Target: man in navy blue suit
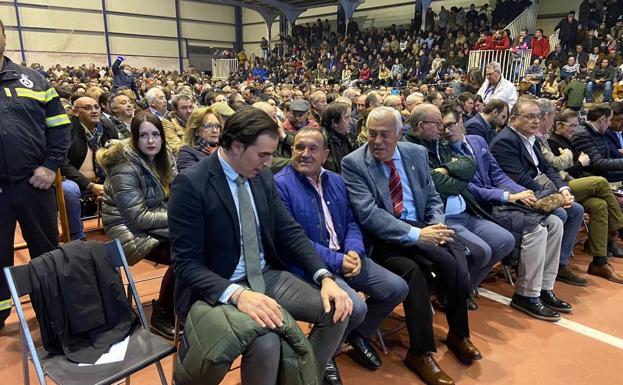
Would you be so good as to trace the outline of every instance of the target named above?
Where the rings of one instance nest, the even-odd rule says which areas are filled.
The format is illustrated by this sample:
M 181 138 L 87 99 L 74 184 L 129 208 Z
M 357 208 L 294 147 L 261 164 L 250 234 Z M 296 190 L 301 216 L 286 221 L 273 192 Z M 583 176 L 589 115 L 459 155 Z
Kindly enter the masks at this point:
M 611 158 L 623 158 L 623 103 L 619 102 L 613 102 L 611 105 L 613 114 L 610 125 L 605 134 L 609 152 Z
M 477 113 L 463 124 L 468 135 L 478 135 L 484 138 L 486 143 L 489 144 L 495 136 L 498 129 L 505 126 L 508 116 L 508 104 L 502 100 L 496 99 L 491 99 L 485 106 L 483 112 Z

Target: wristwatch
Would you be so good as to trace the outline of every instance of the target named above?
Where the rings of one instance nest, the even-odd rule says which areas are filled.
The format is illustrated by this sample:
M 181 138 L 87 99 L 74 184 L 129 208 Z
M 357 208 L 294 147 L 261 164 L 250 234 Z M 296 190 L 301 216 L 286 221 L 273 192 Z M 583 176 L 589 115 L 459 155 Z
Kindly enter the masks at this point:
M 320 285 L 325 278 L 329 278 L 334 281 L 335 281 L 335 277 L 331 272 L 327 271 L 318 275 L 317 280 Z

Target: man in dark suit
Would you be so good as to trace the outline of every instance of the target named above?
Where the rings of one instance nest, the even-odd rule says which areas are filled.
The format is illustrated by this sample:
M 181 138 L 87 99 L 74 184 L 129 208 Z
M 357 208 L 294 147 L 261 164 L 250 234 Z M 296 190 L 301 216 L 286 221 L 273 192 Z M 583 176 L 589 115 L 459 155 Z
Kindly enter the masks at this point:
M 269 167 L 278 142 L 279 131 L 276 123 L 263 111 L 253 108 L 243 108 L 227 120 L 221 136 L 221 147 L 217 153 L 201 161 L 178 176 L 173 183 L 168 215 L 174 267 L 177 281 L 176 294 L 178 311 L 184 318 L 195 301 L 204 301 L 212 306 L 231 304 L 263 326 L 271 330 L 282 325 L 280 306 L 285 308 L 295 319 L 315 324 L 308 337 L 323 371 L 342 339 L 352 308 L 352 302 L 347 293 L 340 289 L 301 228 L 288 213 L 277 193 Z M 255 340 L 243 354 L 241 372 L 243 384 L 276 384 L 280 354 L 279 336 L 269 331 Z M 306 283 L 285 270 L 290 263 L 298 264 L 317 286 Z
M 544 190 L 561 193 L 564 198 L 564 206 L 551 212 L 562 220 L 564 224 L 564 229 L 560 253 L 560 268 L 568 266 L 578 232 L 583 220 L 584 208 L 576 202 L 567 184 L 563 182 L 558 173 L 547 161 L 541 151 L 535 135 L 538 130 L 541 117 L 541 111 L 536 98 L 522 97 L 511 111 L 510 124 L 497 135 L 490 145 L 491 152 L 505 173 L 517 183 L 535 192 L 537 196 L 541 193 L 547 195 Z
M 466 302 L 469 295 L 469 279 L 462 242 L 453 239 L 454 232 L 442 223 L 444 207 L 432 181 L 426 151 L 422 146 L 406 142 L 398 143 L 402 130 L 401 113 L 390 107 L 377 107 L 369 113 L 366 124 L 369 130 L 368 142 L 342 160 L 342 173 L 354 213 L 363 229 L 371 236 L 373 245 L 372 258 L 383 266 L 404 278 L 409 285 L 409 292 L 404 305 L 410 344 L 404 363 L 427 384 L 454 384 L 453 380 L 440 369 L 433 355 L 435 348 L 427 280 L 423 270 L 436 272 L 443 293 L 447 300 L 447 316 L 449 330 L 446 342 L 449 348 L 462 363 L 469 364 L 483 357 L 469 339 L 469 326 Z
M 502 128 L 506 123 L 508 116 L 508 104 L 502 100 L 496 99 L 491 99 L 485 106 L 483 112 L 477 113 L 471 118 L 466 121 L 464 125 L 467 135 L 478 135 L 484 138 L 487 144 L 490 144 L 496 134 L 497 129 Z
M 619 102 L 613 102 L 611 105 L 613 113 L 611 120 L 610 125 L 605 134 L 608 145 L 610 157 L 613 158 L 623 158 L 623 103 Z

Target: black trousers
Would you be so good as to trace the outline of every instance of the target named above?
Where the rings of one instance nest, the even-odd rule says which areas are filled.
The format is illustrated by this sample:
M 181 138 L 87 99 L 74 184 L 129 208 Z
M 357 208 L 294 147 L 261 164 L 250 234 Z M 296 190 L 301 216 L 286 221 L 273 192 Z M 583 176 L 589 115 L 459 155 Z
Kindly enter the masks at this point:
M 14 255 L 13 248 L 16 223 L 19 222 L 23 237 L 27 244 L 31 259 L 55 248 L 58 244 L 57 209 L 54 189 L 44 190 L 35 188 L 26 180 L 16 182 L 0 182 L 0 272 L 5 267 L 14 266 Z M 0 310 L 0 322 L 4 321 L 10 315 L 10 308 L 4 309 L 3 303 L 11 297 L 3 272 L 0 278 Z
M 410 342 L 410 350 L 414 355 L 419 355 L 436 350 L 432 324 L 432 314 L 430 302 L 429 280 L 433 271 L 436 276 L 435 288 L 447 301 L 446 315 L 450 333 L 462 337 L 469 337 L 469 326 L 466 301 L 469 296 L 470 283 L 465 254 L 465 244 L 462 240 L 456 239 L 453 243 L 443 246 L 420 244 L 411 246 L 395 245 L 379 241 L 375 242 L 372 257 L 380 264 L 389 270 L 402 277 L 409 284 L 409 294 L 403 303 Z

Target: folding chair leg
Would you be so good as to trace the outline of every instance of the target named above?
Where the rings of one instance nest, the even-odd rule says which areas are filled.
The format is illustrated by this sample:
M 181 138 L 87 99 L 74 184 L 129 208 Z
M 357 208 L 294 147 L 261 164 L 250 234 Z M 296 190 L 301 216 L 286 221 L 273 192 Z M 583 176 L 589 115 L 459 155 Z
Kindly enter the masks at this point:
M 510 270 L 507 265 L 502 265 L 503 272 L 506 279 L 511 286 L 514 286 L 514 284 Z
M 383 352 L 386 356 L 388 353 L 388 351 L 384 342 L 384 340 L 380 329 L 378 327 L 376 331 L 377 332 L 377 336 Z
M 162 385 L 168 385 L 162 366 L 160 361 L 159 361 L 155 363 L 159 374 Z
M 23 375 L 24 385 L 30 385 L 29 371 L 28 362 L 26 342 L 23 332 L 20 324 L 20 332 L 19 330 L 20 337 L 21 349 L 22 363 Z

